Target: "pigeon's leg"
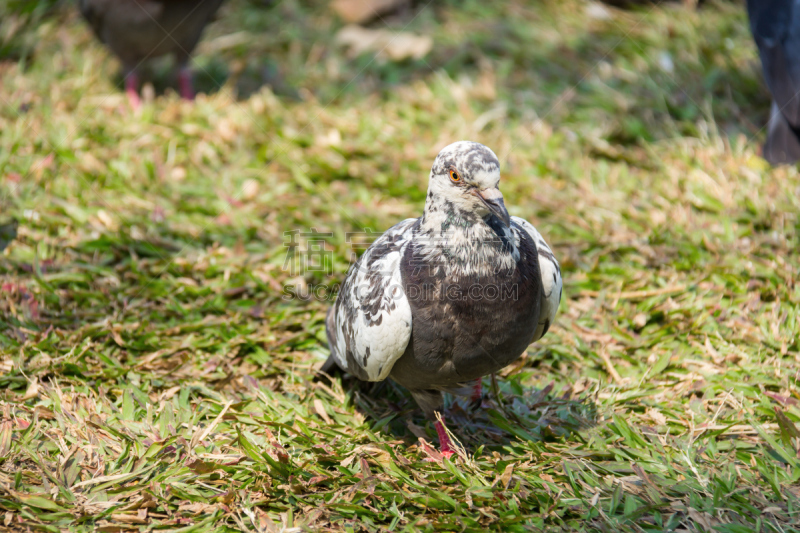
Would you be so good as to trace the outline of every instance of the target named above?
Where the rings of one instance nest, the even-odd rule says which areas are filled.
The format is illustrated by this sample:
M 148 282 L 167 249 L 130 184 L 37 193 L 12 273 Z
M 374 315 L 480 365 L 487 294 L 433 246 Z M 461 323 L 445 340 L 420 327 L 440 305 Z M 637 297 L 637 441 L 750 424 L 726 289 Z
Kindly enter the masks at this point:
M 195 97 L 193 86 L 192 72 L 188 65 L 189 64 L 184 64 L 179 68 L 178 80 L 181 97 L 187 100 L 193 100 Z
M 443 397 L 441 392 L 437 390 L 410 390 L 411 393 L 417 403 L 422 409 L 428 419 L 433 421 L 440 443 L 441 454 L 448 458 L 454 454 L 454 448 L 445 428 L 443 412 Z
M 450 458 L 455 453 L 454 448 L 447 432 L 444 421 L 444 416 L 440 414 L 441 420 L 437 420 L 435 423 L 435 428 L 439 437 L 440 447 L 440 451 L 443 456 Z
M 134 110 L 138 110 L 141 106 L 141 100 L 138 93 L 139 81 L 139 76 L 135 69 L 129 69 L 124 79 L 126 93 L 129 101 Z
M 478 378 L 474 383 L 471 399 L 474 402 L 479 402 L 482 398 L 483 395 L 482 390 L 482 379 Z

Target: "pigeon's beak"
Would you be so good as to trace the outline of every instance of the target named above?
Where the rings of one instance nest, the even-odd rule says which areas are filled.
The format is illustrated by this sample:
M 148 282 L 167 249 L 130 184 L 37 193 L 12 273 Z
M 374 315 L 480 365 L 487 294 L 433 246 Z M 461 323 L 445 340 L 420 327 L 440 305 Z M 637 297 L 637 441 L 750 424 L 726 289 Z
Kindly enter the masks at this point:
M 490 188 L 480 191 L 474 190 L 474 194 L 481 200 L 491 213 L 498 217 L 507 227 L 510 227 L 510 216 L 504 204 L 503 196 L 498 188 Z

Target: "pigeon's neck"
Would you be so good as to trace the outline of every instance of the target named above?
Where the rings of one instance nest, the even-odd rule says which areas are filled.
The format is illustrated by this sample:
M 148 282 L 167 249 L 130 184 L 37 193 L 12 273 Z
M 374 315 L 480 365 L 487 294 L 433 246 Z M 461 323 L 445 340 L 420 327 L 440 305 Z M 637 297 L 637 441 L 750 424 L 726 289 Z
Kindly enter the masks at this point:
M 486 225 L 485 221 L 475 213 L 467 212 L 460 209 L 452 203 L 445 201 L 438 202 L 428 201 L 426 203 L 424 213 L 421 222 L 421 228 L 431 235 L 443 235 L 449 233 L 461 231 L 469 231 L 474 225 L 481 224 Z
M 420 222 L 416 240 L 421 254 L 432 266 L 443 267 L 447 276 L 488 276 L 513 271 L 520 256 L 518 249 L 519 237 L 494 216 L 483 218 L 473 212 L 466 212 L 446 201 L 436 203 L 428 201 Z

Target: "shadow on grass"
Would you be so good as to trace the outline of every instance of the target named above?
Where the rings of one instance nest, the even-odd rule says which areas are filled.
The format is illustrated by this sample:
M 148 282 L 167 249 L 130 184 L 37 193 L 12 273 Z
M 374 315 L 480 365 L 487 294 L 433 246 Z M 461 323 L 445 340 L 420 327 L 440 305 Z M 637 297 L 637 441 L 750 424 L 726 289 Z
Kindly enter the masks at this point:
M 597 406 L 590 397 L 572 398 L 569 392 L 560 396 L 553 393 L 553 382 L 540 390 L 523 386 L 516 375 L 499 382 L 495 391 L 484 389 L 484 396 L 480 405 L 467 399 L 445 395 L 445 417 L 448 428 L 469 454 L 474 453 L 481 448 L 498 451 L 515 442 L 539 442 L 575 438 L 577 434 L 597 425 Z M 425 418 L 407 391 L 390 380 L 382 383 L 367 383 L 348 377 L 343 382 L 344 390 L 353 393 L 351 400 L 355 408 L 371 421 L 373 430 L 386 432 L 408 444 L 415 444 L 419 436 L 436 444 L 438 440 L 432 423 Z M 484 386 L 490 381 L 486 377 Z

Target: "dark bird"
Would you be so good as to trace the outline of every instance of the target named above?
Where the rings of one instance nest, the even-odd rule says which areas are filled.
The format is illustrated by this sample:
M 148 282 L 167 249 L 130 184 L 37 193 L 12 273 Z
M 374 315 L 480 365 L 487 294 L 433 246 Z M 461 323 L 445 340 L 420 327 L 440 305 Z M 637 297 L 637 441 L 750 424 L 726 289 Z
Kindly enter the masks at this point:
M 14 217 L 6 222 L 0 224 L 0 252 L 6 249 L 17 236 L 18 222 Z
M 381 381 L 390 378 L 408 389 L 427 417 L 435 423 L 442 453 L 448 456 L 454 452 L 444 426 L 437 418 L 442 416 L 443 392 L 480 397 L 480 379 L 509 365 L 521 355 L 531 343 L 541 338 L 553 323 L 561 297 L 562 283 L 559 265 L 542 236 L 531 224 L 519 217 L 509 217 L 499 188 L 500 168 L 496 154 L 480 143 L 462 141 L 449 145 L 440 152 L 432 166 L 423 217 L 401 221 L 375 241 L 349 271 L 337 298 L 326 317 L 326 330 L 331 354 L 318 375 L 331 374 L 337 367 L 365 381 Z
M 221 5 L 223 0 L 78 0 L 79 9 L 99 40 L 107 45 L 122 62 L 126 91 L 133 106 L 137 107 L 141 104 L 138 94 L 139 82 L 138 69 L 143 62 L 151 58 L 172 54 L 175 58 L 178 69 L 179 86 L 182 97 L 191 100 L 194 96 L 191 73 L 188 65 L 191 53 L 197 44 L 204 28 Z
M 751 31 L 758 48 L 765 80 L 773 98 L 767 132 L 767 139 L 763 147 L 763 156 L 772 165 L 792 164 L 800 160 L 800 78 L 800 0 L 747 0 L 747 8 Z

